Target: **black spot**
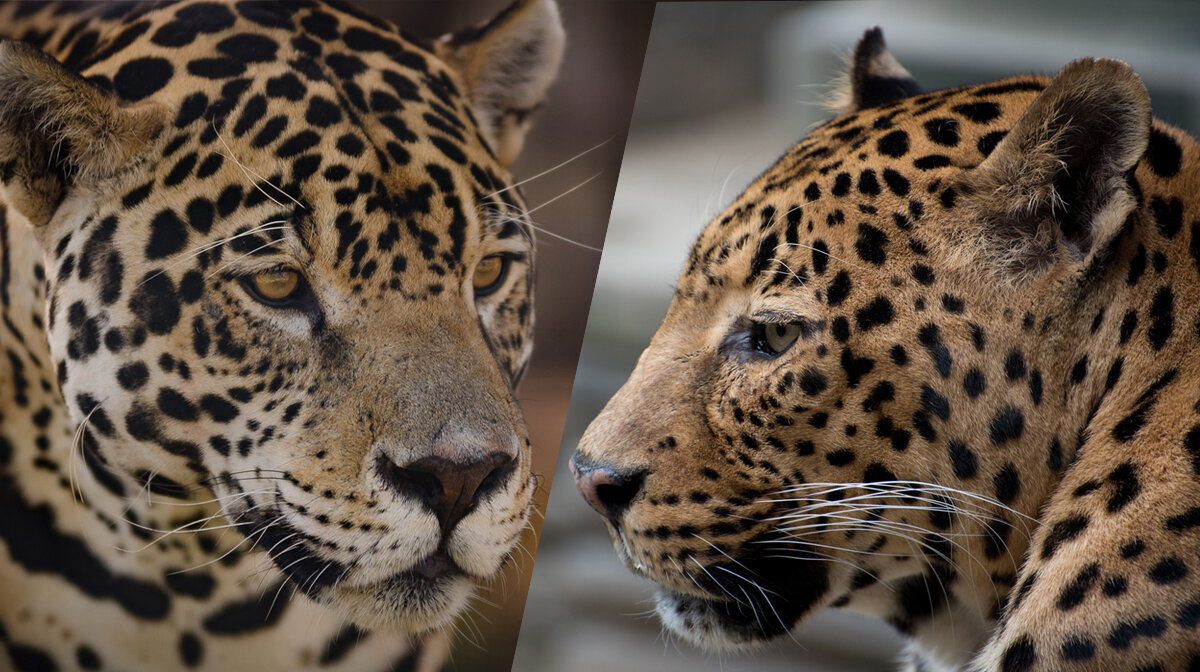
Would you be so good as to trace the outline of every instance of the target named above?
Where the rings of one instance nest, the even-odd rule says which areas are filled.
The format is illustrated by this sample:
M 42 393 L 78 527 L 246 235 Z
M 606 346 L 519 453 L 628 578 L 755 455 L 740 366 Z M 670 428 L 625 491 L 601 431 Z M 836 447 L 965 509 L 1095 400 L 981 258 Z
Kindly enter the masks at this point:
M 121 66 L 114 77 L 113 83 L 116 94 L 123 99 L 130 101 L 139 101 L 159 91 L 167 84 L 174 74 L 174 66 L 167 59 L 155 57 L 144 57 L 127 62 Z
M 996 413 L 990 423 L 989 434 L 992 443 L 998 445 L 1009 441 L 1018 439 L 1022 436 L 1024 428 L 1024 416 L 1020 410 L 1010 405 L 1006 405 Z
M 1128 621 L 1121 623 L 1112 630 L 1108 638 L 1108 642 L 1113 649 L 1123 650 L 1128 648 L 1136 637 L 1156 638 L 1166 630 L 1166 620 L 1159 616 L 1151 616 L 1135 622 Z
M 342 112 L 340 107 L 333 102 L 325 98 L 315 95 L 310 98 L 305 118 L 308 123 L 323 128 L 340 122 L 342 118 Z
M 952 118 L 937 118 L 929 120 L 924 123 L 924 127 L 930 140 L 937 144 L 945 146 L 955 146 L 959 142 L 958 127 L 958 121 Z
M 1061 658 L 1066 661 L 1084 661 L 1092 659 L 1095 654 L 1095 645 L 1093 641 L 1085 635 L 1072 635 L 1064 639 L 1061 648 Z
M 129 307 L 151 333 L 164 334 L 170 332 L 177 323 L 180 316 L 180 307 L 174 284 L 165 272 L 152 271 L 147 273 L 130 298 Z
M 977 143 L 977 149 L 984 157 L 988 157 L 998 144 L 1006 135 L 1008 131 L 995 131 L 986 134 L 980 137 Z
M 972 122 L 981 123 L 986 123 L 998 117 L 1000 113 L 999 107 L 996 103 L 987 101 L 955 105 L 950 110 L 965 117 Z
M 178 594 L 192 597 L 198 600 L 204 600 L 211 596 L 215 588 L 215 580 L 212 575 L 206 572 L 191 570 L 178 569 L 168 571 L 164 573 L 165 582 L 172 591 Z
M 840 359 L 841 365 L 847 376 L 847 385 L 852 388 L 857 387 L 863 377 L 873 369 L 874 361 L 869 358 L 863 358 L 857 357 L 852 353 L 851 349 L 847 347 L 842 351 Z
M 172 388 L 165 387 L 160 389 L 157 399 L 158 408 L 165 414 L 176 419 L 186 421 L 195 421 L 199 415 L 196 406 Z
M 1179 145 L 1171 137 L 1157 129 L 1152 128 L 1145 156 L 1153 172 L 1162 178 L 1170 178 L 1177 174 L 1181 166 L 1182 151 Z
M 1150 208 L 1159 232 L 1167 239 L 1173 238 L 1178 232 L 1182 225 L 1182 205 L 1179 199 L 1175 198 L 1165 201 L 1157 196 L 1150 200 Z
M 885 183 L 891 192 L 897 196 L 902 197 L 906 196 L 909 192 L 910 186 L 909 180 L 898 172 L 892 169 L 885 169 L 882 174 Z M 900 221 L 898 218 L 897 222 L 899 226 Z
M 928 170 L 951 165 L 951 161 L 948 156 L 934 154 L 936 155 L 928 155 L 917 158 L 913 162 L 914 167 L 920 170 Z
M 1108 513 L 1117 513 L 1137 497 L 1141 490 L 1136 468 L 1131 462 L 1124 462 L 1112 470 L 1107 478 L 1114 487 L 1106 506 Z
M 181 659 L 187 667 L 194 667 L 200 664 L 203 657 L 203 645 L 201 641 L 195 634 L 186 631 L 181 634 L 178 645 Z
M 1044 560 L 1051 558 L 1062 544 L 1074 539 L 1088 527 L 1090 520 L 1086 514 L 1075 513 L 1053 525 L 1043 544 L 1040 557 Z
M 1173 556 L 1169 556 L 1164 558 L 1151 567 L 1148 573 L 1148 577 L 1152 582 L 1160 584 L 1171 584 L 1176 583 L 1184 579 L 1188 573 L 1187 565 L 1177 557 Z
M 878 326 L 889 324 L 893 320 L 894 314 L 892 304 L 884 296 L 877 296 L 867 305 L 856 312 L 856 322 L 859 330 L 866 331 Z
M 1086 378 L 1088 362 L 1088 357 L 1084 354 L 1073 366 L 1070 373 L 1070 380 L 1072 384 L 1079 384 Z
M 99 670 L 102 666 L 102 662 L 97 653 L 90 647 L 86 645 L 80 645 L 76 650 L 76 661 L 80 668 L 86 670 Z
M 1027 374 L 1027 370 L 1022 351 L 1014 349 L 1009 352 L 1006 356 L 1004 364 L 1006 378 L 1011 381 L 1023 378 Z
M 942 296 L 942 303 L 943 307 L 947 312 L 959 314 L 963 313 L 965 309 L 964 299 L 949 293 L 947 293 Z
M 819 371 L 812 367 L 808 367 L 803 373 L 800 378 L 799 384 L 802 390 L 805 394 L 810 396 L 815 395 L 826 389 L 828 385 L 826 378 Z
M 905 366 L 909 362 L 907 352 L 903 346 L 899 344 L 894 344 L 889 351 L 889 355 L 894 364 L 901 366 Z
M 845 271 L 839 271 L 827 289 L 826 296 L 828 305 L 833 306 L 839 305 L 846 299 L 850 292 L 852 285 L 850 275 Z
M 849 339 L 850 331 L 849 322 L 845 316 L 838 316 L 831 322 L 831 335 L 840 343 L 844 343 Z
M 932 285 L 936 279 L 932 269 L 926 265 L 918 263 L 913 265 L 912 270 L 913 277 L 921 284 L 927 286 Z
M 947 420 L 950 415 L 950 404 L 946 397 L 927 385 L 922 386 L 921 400 L 922 408 L 943 420 Z
M 897 130 L 889 133 L 880 138 L 877 143 L 877 149 L 883 155 L 895 158 L 900 157 L 907 153 L 909 146 L 908 134 L 901 130 Z
M 997 499 L 1004 504 L 1010 504 L 1018 495 L 1020 491 L 1020 478 L 1015 466 L 1011 463 L 1007 463 L 993 478 L 994 491 Z
M 839 467 L 844 466 L 854 461 L 855 455 L 851 449 L 840 449 L 831 452 L 826 455 L 827 460 L 831 465 Z
M 148 259 L 159 259 L 181 251 L 186 245 L 188 238 L 188 229 L 172 209 L 165 209 L 155 215 L 150 224 L 151 228 L 150 237 L 146 247 L 145 253 Z
M 1023 635 L 1008 646 L 1004 653 L 1001 663 L 1001 672 L 1025 672 L 1031 669 L 1036 661 L 1037 657 L 1033 641 L 1028 635 Z
M 851 178 L 849 174 L 845 172 L 840 172 L 835 178 L 835 182 L 831 189 L 831 193 L 836 197 L 843 197 L 848 193 L 851 185 Z
M 956 476 L 963 479 L 975 477 L 978 465 L 976 456 L 964 442 L 959 440 L 953 439 L 948 442 L 948 450 L 952 465 Z
M 266 92 L 269 97 L 277 99 L 285 99 L 294 102 L 302 100 L 307 92 L 307 88 L 300 80 L 300 79 L 291 73 L 285 73 L 285 74 L 269 79 L 266 88 Z
M 1028 383 L 1031 400 L 1034 405 L 1040 405 L 1043 395 L 1043 382 L 1040 370 L 1034 369 L 1030 376 Z
M 1137 326 L 1138 322 L 1137 314 L 1135 310 L 1130 310 L 1124 315 L 1120 329 L 1119 338 L 1119 343 L 1124 344 L 1129 340 Z
M 879 266 L 883 264 L 886 258 L 884 247 L 889 239 L 884 232 L 866 223 L 860 223 L 858 229 L 858 237 L 855 244 L 855 248 L 860 258 L 869 263 Z
M 921 327 L 918 332 L 918 340 L 926 349 L 938 373 L 944 378 L 950 375 L 953 360 L 948 348 L 941 339 L 939 328 L 934 324 L 930 323 Z
M 231 58 L 243 62 L 250 63 L 267 62 L 275 59 L 278 45 L 275 41 L 263 35 L 251 33 L 243 33 L 226 38 L 217 43 L 216 47 L 218 51 Z
M 1149 311 L 1151 322 L 1147 330 L 1147 337 L 1152 347 L 1156 350 L 1161 350 L 1172 333 L 1173 329 L 1173 292 L 1169 286 L 1164 286 L 1157 291 L 1152 301 Z
M 228 604 L 205 619 L 203 623 L 204 630 L 217 635 L 236 635 L 271 628 L 283 615 L 287 610 L 288 602 L 282 600 L 272 606 L 272 600 L 262 600 L 257 594 L 242 601 Z M 268 544 L 273 536 L 273 528 L 266 533 L 259 535 L 264 538 L 263 545 Z M 282 586 L 268 586 L 267 591 L 277 591 Z M 299 559 L 304 557 L 301 551 Z
M 118 382 L 123 389 L 133 391 L 139 389 L 144 385 L 148 378 L 148 370 L 144 363 L 138 361 L 122 366 L 117 373 L 117 378 Z
M 189 61 L 187 68 L 190 73 L 198 77 L 217 80 L 236 77 L 244 73 L 245 69 L 244 64 L 234 59 L 222 57 L 196 59 Z
M 1100 575 L 1100 564 L 1092 562 L 1079 571 L 1073 579 L 1060 591 L 1056 606 L 1060 611 L 1069 611 L 1080 605 L 1095 584 Z

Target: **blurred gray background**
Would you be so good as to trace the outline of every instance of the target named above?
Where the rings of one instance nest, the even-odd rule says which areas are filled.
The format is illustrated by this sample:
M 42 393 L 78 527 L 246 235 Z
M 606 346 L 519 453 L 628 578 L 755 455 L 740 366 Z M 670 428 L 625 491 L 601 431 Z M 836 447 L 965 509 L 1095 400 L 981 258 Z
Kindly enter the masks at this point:
M 752 656 L 703 654 L 664 635 L 652 610 L 653 585 L 632 575 L 617 561 L 599 519 L 575 492 L 566 464 L 583 429 L 625 379 L 664 314 L 689 245 L 706 222 L 813 124 L 829 116 L 820 103 L 865 27 L 882 25 L 892 53 L 929 89 L 972 83 L 1025 72 L 1052 74 L 1073 57 L 1110 56 L 1128 61 L 1148 84 L 1157 116 L 1196 133 L 1200 126 L 1200 4 L 1193 1 L 1125 2 L 889 2 L 750 2 L 660 3 L 656 10 L 598 278 L 558 466 L 513 669 L 522 672 L 663 671 L 890 670 L 900 642 L 884 625 L 851 614 L 829 611 L 800 628 L 792 640 Z

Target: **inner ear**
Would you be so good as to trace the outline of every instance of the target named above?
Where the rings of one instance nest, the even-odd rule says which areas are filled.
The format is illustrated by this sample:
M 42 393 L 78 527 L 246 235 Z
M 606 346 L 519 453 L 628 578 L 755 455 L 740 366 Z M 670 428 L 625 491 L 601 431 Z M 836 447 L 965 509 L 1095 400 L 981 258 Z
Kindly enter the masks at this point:
M 442 37 L 436 45 L 439 56 L 459 72 L 465 83 L 482 133 L 502 165 L 509 165 L 519 154 L 534 111 L 540 104 L 557 73 L 564 49 L 564 35 L 557 7 L 552 0 L 518 0 L 485 25 Z
M 1010 270 L 1031 271 L 1061 256 L 1063 250 L 1077 261 L 1099 254 L 1118 236 L 1135 204 L 1128 177 L 1147 147 L 1151 120 L 1149 97 L 1141 81 L 1128 65 L 1114 59 L 1076 59 L 1063 68 L 1036 98 L 984 162 L 968 176 L 965 186 L 970 194 L 971 219 L 984 228 L 983 238 L 1004 251 L 1004 263 L 1014 266 Z
M 95 87 L 47 55 L 22 42 L 0 40 L 0 177 L 7 201 L 36 227 L 47 223 L 69 187 L 109 178 L 128 168 L 159 134 L 165 122 L 165 110 L 153 103 L 124 106 L 114 96 Z

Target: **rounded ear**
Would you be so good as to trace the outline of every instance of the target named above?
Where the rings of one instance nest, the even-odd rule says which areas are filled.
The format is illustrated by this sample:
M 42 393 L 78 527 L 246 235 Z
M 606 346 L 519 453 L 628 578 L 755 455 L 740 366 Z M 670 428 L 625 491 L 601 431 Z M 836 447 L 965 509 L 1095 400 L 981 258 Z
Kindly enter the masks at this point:
M 565 39 L 557 7 L 553 0 L 520 0 L 507 8 L 485 25 L 444 36 L 435 44 L 438 55 L 459 72 L 466 84 L 483 136 L 487 139 L 501 164 L 509 165 L 519 154 L 533 111 L 538 107 L 557 73 L 562 57 Z
M 967 205 L 977 226 L 983 226 L 985 264 L 999 267 L 1002 272 L 1021 275 L 1036 271 L 1066 253 L 1076 261 L 1100 258 L 1123 227 L 1136 202 L 1127 178 L 1147 148 L 1151 122 L 1150 100 L 1143 83 L 1128 65 L 1117 60 L 1085 58 L 1069 62 L 1037 97 L 988 157 L 966 177 Z
M 5 200 L 37 227 L 48 222 L 69 186 L 108 178 L 127 168 L 156 138 L 165 124 L 165 111 L 155 104 L 122 105 L 114 96 L 95 87 L 42 52 L 22 42 L 0 40 L 0 181 L 4 188 Z
M 838 113 L 848 113 L 867 108 L 884 105 L 893 101 L 922 93 L 922 89 L 913 77 L 887 50 L 882 29 L 877 26 L 865 31 L 855 47 L 850 69 L 845 81 L 847 89 L 836 94 L 834 107 Z

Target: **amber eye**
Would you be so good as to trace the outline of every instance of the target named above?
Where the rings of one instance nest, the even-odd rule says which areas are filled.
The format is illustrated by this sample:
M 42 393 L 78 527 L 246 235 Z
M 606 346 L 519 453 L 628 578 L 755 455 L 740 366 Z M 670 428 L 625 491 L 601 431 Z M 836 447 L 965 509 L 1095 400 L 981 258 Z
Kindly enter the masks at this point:
M 502 255 L 490 255 L 482 259 L 477 265 L 473 275 L 472 281 L 475 296 L 480 297 L 494 292 L 503 282 L 511 259 Z
M 255 274 L 251 280 L 254 289 L 258 295 L 267 302 L 283 302 L 295 293 L 301 282 L 299 273 L 293 270 L 284 268 L 277 268 Z
M 798 338 L 801 332 L 801 325 L 793 323 L 769 323 L 760 325 L 761 330 L 757 339 L 759 349 L 770 355 L 777 355 L 787 350 Z

